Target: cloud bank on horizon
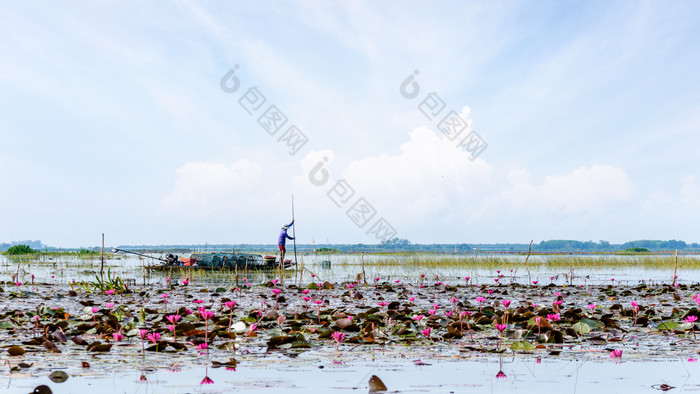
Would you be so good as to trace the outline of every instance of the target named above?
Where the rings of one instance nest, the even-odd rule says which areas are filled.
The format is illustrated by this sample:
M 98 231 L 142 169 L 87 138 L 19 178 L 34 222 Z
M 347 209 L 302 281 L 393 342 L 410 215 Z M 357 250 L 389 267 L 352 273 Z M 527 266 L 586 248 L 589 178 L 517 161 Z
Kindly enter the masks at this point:
M 290 220 L 293 193 L 300 242 L 377 243 L 377 222 L 390 226 L 396 236 L 418 243 L 523 242 L 547 239 L 607 240 L 662 239 L 700 240 L 696 223 L 700 221 L 700 162 L 696 159 L 700 138 L 700 77 L 696 70 L 700 60 L 700 5 L 687 0 L 670 4 L 585 2 L 429 3 L 414 2 L 299 2 L 214 4 L 184 1 L 171 4 L 79 3 L 72 8 L 48 2 L 0 4 L 0 241 L 40 239 L 46 244 L 69 247 L 97 244 L 103 231 L 109 244 L 274 243 L 279 227 Z M 464 134 L 475 132 L 489 144 L 475 159 L 440 123 L 449 110 L 464 119 Z M 410 75 L 421 89 L 414 99 L 403 94 L 400 88 Z M 222 77 L 231 69 L 239 86 L 228 94 L 221 87 Z M 287 132 L 293 126 L 305 140 L 294 146 Z M 276 111 L 275 133 L 270 127 L 270 107 Z M 259 101 L 250 100 L 253 88 Z

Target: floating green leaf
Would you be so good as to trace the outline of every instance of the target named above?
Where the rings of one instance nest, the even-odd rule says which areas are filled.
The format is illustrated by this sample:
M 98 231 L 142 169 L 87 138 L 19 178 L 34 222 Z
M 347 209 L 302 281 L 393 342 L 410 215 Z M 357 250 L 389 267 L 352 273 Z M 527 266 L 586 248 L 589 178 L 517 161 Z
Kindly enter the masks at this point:
M 588 334 L 591 330 L 590 326 L 585 323 L 579 322 L 572 325 L 572 329 L 577 333 L 580 335 L 584 334 Z
M 660 324 L 659 323 L 658 329 L 661 330 L 671 330 L 676 329 L 679 325 L 678 323 L 671 321 L 665 321 Z

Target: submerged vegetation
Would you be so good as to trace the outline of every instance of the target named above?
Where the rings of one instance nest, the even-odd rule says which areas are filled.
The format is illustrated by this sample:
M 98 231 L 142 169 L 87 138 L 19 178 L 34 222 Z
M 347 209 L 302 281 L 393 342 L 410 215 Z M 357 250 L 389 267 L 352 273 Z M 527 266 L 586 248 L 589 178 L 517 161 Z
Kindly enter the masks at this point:
M 402 256 L 384 256 L 378 257 L 366 256 L 362 259 L 367 265 L 381 267 L 421 266 L 437 268 L 472 269 L 518 269 L 522 271 L 535 268 L 544 269 L 591 268 L 591 269 L 602 268 L 634 267 L 655 269 L 662 268 L 668 268 L 673 269 L 676 263 L 674 256 L 655 255 L 627 256 L 599 256 L 577 255 L 531 256 L 525 265 L 526 256 L 478 255 L 421 255 L 409 254 Z M 700 258 L 692 256 L 679 256 L 677 260 L 678 268 L 689 269 L 700 269 Z M 350 265 L 357 265 L 361 263 L 359 258 L 345 258 L 339 259 L 333 264 Z

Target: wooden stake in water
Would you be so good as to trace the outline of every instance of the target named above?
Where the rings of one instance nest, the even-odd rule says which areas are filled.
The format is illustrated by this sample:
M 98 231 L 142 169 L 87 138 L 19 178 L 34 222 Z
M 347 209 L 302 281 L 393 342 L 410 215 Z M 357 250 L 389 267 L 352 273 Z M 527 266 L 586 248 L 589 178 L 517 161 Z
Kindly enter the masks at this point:
M 676 275 L 677 270 L 678 252 L 677 248 L 675 251 L 675 260 L 673 276 L 673 283 L 674 287 L 676 283 L 677 273 Z
M 296 240 L 295 229 L 296 227 L 294 209 L 294 199 L 292 194 L 292 221 L 294 224 L 292 228 L 293 232 L 293 241 L 294 249 L 295 263 L 295 267 L 297 264 L 297 257 Z
M 362 251 L 361 254 L 362 275 L 363 277 L 364 285 L 367 285 L 365 270 L 364 261 L 364 251 Z
M 104 258 L 104 233 L 102 233 L 101 255 L 101 267 L 100 274 L 102 280 L 103 278 Z

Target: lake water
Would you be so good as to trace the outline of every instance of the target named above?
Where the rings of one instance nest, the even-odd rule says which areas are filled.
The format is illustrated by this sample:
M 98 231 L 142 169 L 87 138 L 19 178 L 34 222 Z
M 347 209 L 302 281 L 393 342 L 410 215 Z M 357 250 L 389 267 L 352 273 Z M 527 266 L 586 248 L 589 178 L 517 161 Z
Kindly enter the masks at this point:
M 603 390 L 616 393 L 656 392 L 655 388 L 664 383 L 675 387 L 672 392 L 700 392 L 699 365 L 687 357 L 651 358 L 626 354 L 622 360 L 609 358 L 606 349 L 582 350 L 574 356 L 559 357 L 536 353 L 501 356 L 462 351 L 448 343 L 431 349 L 364 347 L 357 348 L 344 344 L 338 352 L 332 348 L 313 349 L 297 354 L 269 351 L 253 354 L 234 354 L 239 364 L 235 370 L 208 367 L 210 360 L 200 357 L 196 363 L 178 366 L 175 359 L 152 366 L 137 359 L 114 361 L 115 368 L 108 371 L 102 366 L 111 362 L 103 356 L 86 354 L 78 360 L 66 354 L 49 361 L 37 356 L 31 360 L 37 364 L 28 372 L 0 373 L 0 393 L 29 393 L 39 384 L 49 385 L 54 393 L 89 393 L 97 390 L 101 393 L 215 393 L 234 392 L 305 393 L 313 392 L 334 393 L 368 392 L 368 379 L 373 375 L 380 377 L 391 392 L 424 393 L 544 393 L 588 393 Z M 363 259 L 367 278 L 380 277 L 382 281 L 464 283 L 464 276 L 470 276 L 472 283 L 494 284 L 494 278 L 506 283 L 554 282 L 560 285 L 569 282 L 570 269 L 548 267 L 547 260 L 558 256 L 533 256 L 524 266 L 524 256 L 497 256 L 512 264 L 498 273 L 496 266 L 480 267 L 478 258 L 465 260 L 464 256 L 427 255 L 413 256 L 346 255 L 320 256 L 307 255 L 298 257 L 304 264 L 303 282 L 326 280 L 333 282 L 353 281 L 362 268 Z M 73 281 L 94 280 L 100 269 L 99 259 L 86 260 L 64 257 L 31 261 L 0 257 L 0 277 L 7 281 L 17 272 L 22 283 L 36 282 L 55 284 L 58 289 Z M 608 257 L 610 264 L 575 269 L 574 285 L 610 283 L 612 278 L 623 286 L 649 280 L 670 283 L 673 270 L 630 265 L 634 257 Z M 140 258 L 122 257 L 106 261 L 105 271 L 133 281 L 135 289 L 163 283 L 165 276 L 175 273 L 148 273 L 142 266 L 151 262 Z M 232 273 L 194 273 L 194 283 L 201 285 L 220 283 L 230 285 L 234 279 Z M 678 271 L 679 281 L 687 284 L 700 282 L 700 268 L 686 268 Z M 255 282 L 278 277 L 278 272 L 258 273 L 248 272 L 247 281 Z M 63 369 L 69 376 L 67 381 L 58 384 L 49 380 L 49 372 Z M 455 264 L 434 264 L 434 258 L 455 259 Z M 77 361 L 89 361 L 95 368 L 81 368 Z M 2 351 L 2 361 L 17 362 Z M 324 268 L 322 260 L 331 260 L 331 268 Z M 700 256 L 683 256 L 687 259 L 698 259 Z M 287 278 L 298 280 L 293 272 Z
M 379 277 L 383 280 L 419 281 L 421 275 L 425 275 L 425 280 L 432 280 L 437 276 L 440 281 L 449 284 L 463 283 L 465 275 L 471 277 L 471 283 L 490 284 L 497 278 L 505 283 L 529 283 L 536 279 L 541 285 L 553 282 L 557 284 L 571 283 L 576 285 L 611 283 L 611 279 L 615 278 L 615 283 L 632 284 L 650 280 L 656 282 L 673 280 L 673 269 L 634 264 L 638 256 L 581 255 L 569 256 L 531 256 L 525 266 L 525 256 L 519 255 L 412 255 L 371 255 L 343 254 L 339 255 L 299 255 L 297 261 L 304 264 L 305 269 L 301 278 L 303 282 L 326 280 L 333 282 L 355 281 L 357 274 L 362 273 L 362 260 L 365 267 L 365 274 L 368 279 Z M 50 283 L 67 283 L 71 281 L 93 280 L 100 270 L 99 256 L 92 259 L 81 259 L 74 257 L 53 257 L 34 261 L 23 260 L 20 269 L 25 275 L 35 274 L 35 281 Z M 146 272 L 143 265 L 158 264 L 158 260 L 129 256 L 121 256 L 107 261 L 104 269 L 124 278 L 132 278 L 139 284 L 147 284 L 155 280 L 159 281 L 169 273 Z M 599 264 L 573 269 L 574 280 L 570 282 L 571 269 L 563 267 L 552 268 L 546 264 L 548 260 L 568 257 L 604 261 L 610 264 Z M 691 262 L 691 268 L 678 269 L 678 281 L 682 283 L 700 282 L 700 255 L 683 255 L 682 260 Z M 17 271 L 19 259 L 0 256 L 0 274 L 11 275 Z M 231 281 L 232 273 L 201 274 L 201 280 L 215 283 Z M 272 279 L 280 275 L 276 272 L 266 273 L 245 272 L 239 274 L 254 280 Z M 499 274 L 497 265 L 486 268 L 479 264 L 493 258 L 505 263 Z M 434 264 L 435 258 L 449 262 L 444 264 Z M 331 262 L 330 269 L 321 263 L 326 260 Z M 159 253 L 154 257 L 163 257 Z M 311 273 L 316 275 L 313 279 Z

